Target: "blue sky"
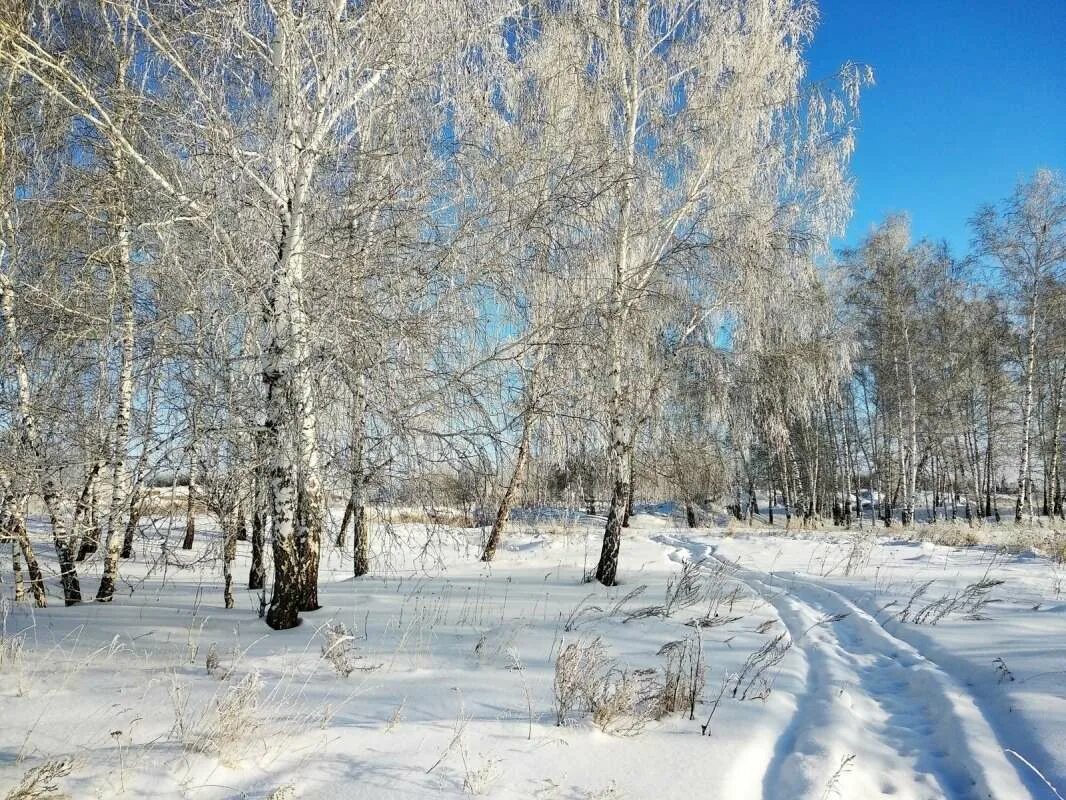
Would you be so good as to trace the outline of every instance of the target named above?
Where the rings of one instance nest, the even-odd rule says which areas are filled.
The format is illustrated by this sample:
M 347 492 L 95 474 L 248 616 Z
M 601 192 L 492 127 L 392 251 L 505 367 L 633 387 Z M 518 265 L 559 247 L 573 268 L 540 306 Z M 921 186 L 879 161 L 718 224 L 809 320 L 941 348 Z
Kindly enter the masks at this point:
M 854 244 L 877 221 L 893 211 L 908 211 L 915 235 L 947 240 L 957 255 L 966 253 L 970 237 L 967 221 L 979 204 L 1007 196 L 1017 181 L 1043 165 L 1066 172 L 1066 0 L 820 0 L 821 22 L 809 51 L 810 78 L 826 77 L 845 60 L 867 63 L 874 67 L 877 84 L 865 93 L 853 171 L 858 182 L 855 212 L 845 243 Z

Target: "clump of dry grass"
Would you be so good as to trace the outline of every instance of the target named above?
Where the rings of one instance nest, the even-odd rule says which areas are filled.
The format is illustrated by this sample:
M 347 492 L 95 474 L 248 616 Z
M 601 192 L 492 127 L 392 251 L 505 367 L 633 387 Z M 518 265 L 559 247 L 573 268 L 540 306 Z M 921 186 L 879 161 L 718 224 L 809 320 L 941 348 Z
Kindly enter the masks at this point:
M 587 706 L 592 676 L 602 671 L 607 661 L 606 648 L 598 637 L 589 641 L 579 641 L 568 644 L 561 652 L 556 661 L 553 691 L 557 725 L 562 726 L 570 721 L 574 712 L 583 706 Z
M 24 683 L 25 677 L 25 634 L 16 634 L 14 635 L 0 635 L 0 673 L 6 674 L 13 677 L 13 683 L 17 695 L 22 696 L 25 689 Z
M 59 800 L 68 796 L 60 791 L 58 781 L 71 773 L 75 766 L 75 761 L 70 758 L 62 758 L 48 761 L 27 771 L 20 782 L 5 795 L 5 800 Z
M 577 711 L 588 712 L 594 724 L 606 733 L 624 736 L 635 735 L 642 731 L 648 721 L 656 717 L 659 709 L 662 686 L 656 679 L 656 670 L 631 670 L 609 656 L 602 640 L 598 638 L 587 641 L 572 642 L 563 649 L 556 661 L 554 688 L 554 699 L 557 725 L 564 725 L 571 721 Z
M 1057 564 L 1062 564 L 1066 563 L 1066 530 L 1053 529 L 1049 532 L 1047 532 L 1037 546 L 1040 552 Z
M 704 569 L 706 560 L 682 562 L 680 571 L 672 575 L 668 582 L 663 604 L 639 608 L 629 613 L 625 618 L 625 622 L 654 616 L 666 618 L 680 610 L 694 606 L 708 596 L 711 584 L 719 580 L 722 572 L 721 568 L 708 572 Z M 707 580 L 709 574 L 714 580 Z
M 321 657 L 329 662 L 340 677 L 347 678 L 355 669 L 355 655 L 354 644 L 355 638 L 352 632 L 342 622 L 331 622 L 323 628 L 322 633 L 324 640 L 321 649 Z
M 694 718 L 695 707 L 705 687 L 706 673 L 703 658 L 700 629 L 696 628 L 692 634 L 684 639 L 669 642 L 661 648 L 657 654 L 664 658 L 663 674 L 657 697 L 656 717 L 660 718 L 669 714 L 687 712 L 690 720 Z
M 262 702 L 264 683 L 259 673 L 254 671 L 245 676 L 222 696 L 185 743 L 186 747 L 193 751 L 217 756 L 224 765 L 231 767 L 237 766 L 249 747 L 249 740 L 254 738 L 263 724 L 258 713 Z
M 940 545 L 957 548 L 978 546 L 982 543 L 976 532 L 970 527 L 960 523 L 933 523 L 922 527 L 921 534 L 922 538 Z
M 741 669 L 732 676 L 733 684 L 732 697 L 742 700 L 755 699 L 765 700 L 772 692 L 775 669 L 791 649 L 793 642 L 788 633 L 781 633 L 750 654 Z M 827 623 L 835 618 L 827 618 Z
M 444 507 L 398 507 L 379 510 L 386 521 L 393 524 L 420 524 L 462 528 L 467 527 L 474 521 L 470 514 L 460 509 Z
M 1000 600 L 989 596 L 992 589 L 1003 584 L 1003 580 L 990 578 L 987 574 L 982 579 L 971 584 L 958 591 L 945 594 L 930 601 L 925 594 L 933 584 L 933 580 L 922 583 L 915 588 L 901 611 L 896 615 L 900 622 L 909 622 L 920 625 L 935 625 L 949 615 L 958 614 L 968 620 L 986 620 L 985 609 Z

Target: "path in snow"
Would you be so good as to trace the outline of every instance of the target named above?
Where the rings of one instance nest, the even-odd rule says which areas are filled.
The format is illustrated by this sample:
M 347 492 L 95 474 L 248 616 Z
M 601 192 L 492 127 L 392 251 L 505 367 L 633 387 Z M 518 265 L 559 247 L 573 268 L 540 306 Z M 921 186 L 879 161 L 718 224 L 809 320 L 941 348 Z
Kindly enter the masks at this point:
M 799 693 L 793 719 L 777 743 L 763 780 L 763 800 L 798 800 L 802 798 L 899 798 L 903 800 L 1024 800 L 1033 798 L 1005 753 L 991 725 L 962 686 L 912 646 L 888 633 L 874 618 L 835 591 L 790 575 L 784 578 L 746 569 L 716 556 L 714 545 L 691 538 L 662 535 L 655 540 L 674 548 L 671 558 L 714 558 L 727 566 L 736 578 L 773 605 L 806 664 L 806 679 Z

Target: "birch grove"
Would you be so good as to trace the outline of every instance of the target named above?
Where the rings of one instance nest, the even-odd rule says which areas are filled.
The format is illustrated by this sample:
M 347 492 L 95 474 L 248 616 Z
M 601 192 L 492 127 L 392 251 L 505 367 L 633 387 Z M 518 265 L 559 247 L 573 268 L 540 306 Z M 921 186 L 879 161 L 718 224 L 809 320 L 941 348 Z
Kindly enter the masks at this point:
M 482 528 L 485 568 L 507 544 L 508 525 L 527 508 L 562 507 L 594 517 L 605 533 L 590 578 L 612 587 L 624 572 L 626 524 L 635 506 L 670 503 L 689 527 L 723 512 L 750 524 L 855 527 L 965 518 L 971 525 L 1063 515 L 1066 422 L 1066 193 L 1061 176 L 1043 169 L 973 216 L 970 254 L 912 237 L 906 216 L 891 216 L 850 249 L 837 248 L 852 209 L 851 159 L 869 68 L 847 63 L 831 76 L 808 75 L 806 51 L 817 30 L 817 7 L 806 0 L 532 0 L 278 1 L 16 0 L 0 7 L 0 532 L 18 579 L 17 599 L 116 602 L 139 588 L 124 579 L 123 561 L 145 559 L 167 565 L 203 544 L 218 562 L 222 605 L 232 609 L 240 585 L 258 592 L 265 624 L 286 630 L 317 609 L 321 559 L 341 556 L 360 579 L 386 560 L 395 509 L 421 508 L 427 550 L 443 520 Z M 251 572 L 234 574 L 245 549 Z

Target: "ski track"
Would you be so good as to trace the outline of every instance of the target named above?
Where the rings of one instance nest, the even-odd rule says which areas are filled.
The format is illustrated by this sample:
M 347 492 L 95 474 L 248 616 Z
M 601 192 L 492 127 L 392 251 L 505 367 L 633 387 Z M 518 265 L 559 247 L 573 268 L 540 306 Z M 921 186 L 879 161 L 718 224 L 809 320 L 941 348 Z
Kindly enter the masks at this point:
M 806 675 L 792 719 L 777 742 L 762 781 L 762 800 L 799 800 L 803 798 L 898 798 L 902 800 L 1035 800 L 1004 751 L 994 730 L 969 693 L 940 667 L 909 644 L 888 633 L 873 617 L 837 592 L 791 575 L 772 576 L 742 567 L 715 555 L 715 545 L 683 537 L 660 535 L 653 539 L 675 549 L 669 557 L 713 558 L 728 567 L 736 578 L 773 606 L 805 661 Z M 837 622 L 824 622 L 828 617 L 847 614 Z M 843 759 L 850 755 L 855 757 L 842 768 Z

